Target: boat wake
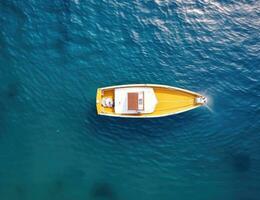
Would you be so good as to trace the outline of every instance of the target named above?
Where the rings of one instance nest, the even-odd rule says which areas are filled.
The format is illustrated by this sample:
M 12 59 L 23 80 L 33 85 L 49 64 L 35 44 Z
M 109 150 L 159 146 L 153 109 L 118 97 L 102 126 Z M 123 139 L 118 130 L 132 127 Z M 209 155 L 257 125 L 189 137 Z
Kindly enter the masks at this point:
M 201 93 L 207 98 L 207 102 L 203 105 L 212 113 L 215 113 L 212 107 L 213 107 L 213 101 L 212 97 L 207 94 L 207 91 L 205 91 Z
M 212 113 L 214 113 L 214 110 L 207 104 L 205 104 L 205 107 Z

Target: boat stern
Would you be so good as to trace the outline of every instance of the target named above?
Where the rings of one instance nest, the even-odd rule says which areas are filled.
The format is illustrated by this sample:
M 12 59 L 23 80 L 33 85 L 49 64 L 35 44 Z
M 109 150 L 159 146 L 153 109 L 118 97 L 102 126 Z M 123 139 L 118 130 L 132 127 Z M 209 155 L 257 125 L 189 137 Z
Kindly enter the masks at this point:
M 97 89 L 96 98 L 96 104 L 97 114 L 100 114 L 102 109 L 102 101 L 101 103 L 102 99 L 102 89 L 100 88 Z

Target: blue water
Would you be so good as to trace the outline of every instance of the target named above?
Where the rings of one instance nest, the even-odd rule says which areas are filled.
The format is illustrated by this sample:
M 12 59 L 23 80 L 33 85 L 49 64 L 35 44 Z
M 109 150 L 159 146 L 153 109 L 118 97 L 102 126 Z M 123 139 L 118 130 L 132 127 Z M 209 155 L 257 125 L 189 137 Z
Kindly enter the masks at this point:
M 0 5 L 0 184 L 0 200 L 62 200 L 95 200 L 99 199 L 116 200 L 216 200 L 222 199 L 233 200 L 260 200 L 260 82 L 260 46 L 259 1 L 175 1 L 149 0 L 145 1 L 83 0 L 31 0 L 25 1 L 1 0 Z M 156 119 L 119 119 L 97 116 L 95 109 L 95 92 L 98 87 L 128 83 L 149 83 L 166 84 L 199 92 L 208 96 L 210 109 L 203 107 L 179 115 Z

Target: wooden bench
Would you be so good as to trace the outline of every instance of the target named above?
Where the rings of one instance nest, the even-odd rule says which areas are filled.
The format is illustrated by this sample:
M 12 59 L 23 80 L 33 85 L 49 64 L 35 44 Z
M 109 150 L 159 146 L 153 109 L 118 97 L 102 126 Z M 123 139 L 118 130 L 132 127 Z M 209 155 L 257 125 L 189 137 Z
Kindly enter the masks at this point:
M 130 92 L 129 94 L 128 92 L 128 96 L 127 99 L 128 97 L 127 103 L 128 101 L 128 110 L 136 110 L 134 111 L 144 110 L 144 94 L 143 92 L 141 96 L 139 93 L 135 92 Z M 140 95 L 141 97 L 139 100 Z M 141 107 L 142 109 L 139 108 Z

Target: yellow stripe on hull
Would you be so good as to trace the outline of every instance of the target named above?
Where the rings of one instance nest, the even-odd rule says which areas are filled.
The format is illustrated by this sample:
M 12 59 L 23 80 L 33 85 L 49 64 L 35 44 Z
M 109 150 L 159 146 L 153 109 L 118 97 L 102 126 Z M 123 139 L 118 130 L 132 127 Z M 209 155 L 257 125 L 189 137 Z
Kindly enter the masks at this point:
M 123 85 L 100 88 L 97 90 L 96 103 L 97 112 L 99 115 L 103 115 L 117 117 L 141 118 L 146 118 L 161 117 L 176 114 L 190 110 L 198 107 L 204 104 L 196 103 L 196 98 L 204 96 L 197 93 L 183 89 L 164 85 L 148 84 L 132 84 L 130 85 Z M 154 112 L 150 113 L 132 114 L 119 114 L 115 113 L 114 108 L 103 107 L 101 101 L 102 103 L 102 98 L 107 97 L 114 99 L 114 90 L 117 88 L 131 88 L 134 87 L 146 87 L 153 88 L 155 94 L 158 102 L 155 108 Z

